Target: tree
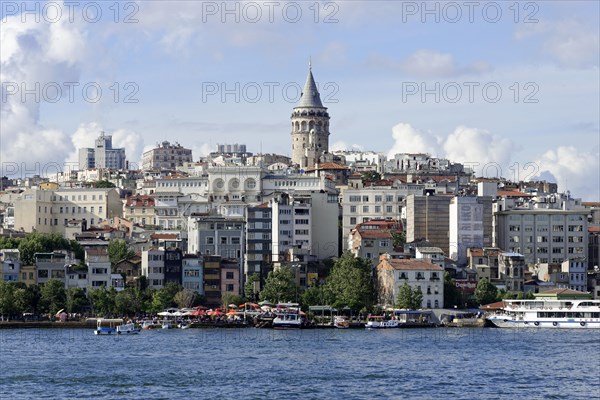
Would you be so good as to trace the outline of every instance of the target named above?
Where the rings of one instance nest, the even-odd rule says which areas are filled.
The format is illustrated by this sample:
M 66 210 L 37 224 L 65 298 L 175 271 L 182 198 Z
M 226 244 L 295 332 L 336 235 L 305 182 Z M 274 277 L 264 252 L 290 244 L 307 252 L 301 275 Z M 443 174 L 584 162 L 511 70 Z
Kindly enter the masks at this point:
M 450 308 L 456 306 L 462 306 L 462 297 L 461 292 L 457 289 L 455 281 L 451 277 L 447 270 L 444 274 L 444 307 Z
M 69 288 L 66 292 L 66 311 L 69 313 L 78 313 L 82 311 L 84 307 L 88 304 L 88 300 L 83 289 L 79 288 Z
M 403 285 L 399 289 L 397 300 L 395 305 L 399 308 L 404 309 L 414 310 L 418 309 L 422 307 L 423 294 L 420 287 L 414 289 L 405 281 Z
M 8 320 L 17 311 L 14 300 L 14 294 L 15 290 L 13 285 L 3 280 L 0 280 L 0 315 L 4 321 L 5 316 Z
M 18 247 L 20 253 L 20 257 L 23 265 L 33 265 L 35 262 L 35 253 L 42 252 L 52 252 L 56 250 L 62 250 L 73 251 L 76 257 L 83 257 L 83 250 L 77 242 L 73 240 L 68 240 L 56 233 L 48 234 L 32 232 L 19 240 Z
M 197 292 L 189 289 L 183 289 L 176 293 L 174 297 L 175 302 L 179 308 L 189 308 L 193 305 L 196 300 Z
M 174 282 L 168 282 L 164 287 L 152 293 L 152 298 L 151 309 L 155 312 L 159 312 L 171 307 L 175 306 L 174 298 L 177 292 L 181 291 L 181 286 Z
M 406 236 L 405 232 L 390 231 L 390 233 L 392 237 L 393 243 L 393 247 L 396 248 L 404 246 L 406 242 Z
M 242 299 L 240 296 L 230 292 L 226 292 L 222 294 L 221 300 L 222 308 L 226 310 L 229 306 L 229 304 L 233 304 L 237 306 L 242 303 Z
M 244 285 L 244 295 L 246 299 L 252 301 L 256 301 L 257 299 L 257 293 L 259 292 L 255 292 L 255 282 L 259 282 L 260 281 L 260 277 L 258 273 L 254 273 L 248 277 Z
M 296 300 L 298 296 L 299 289 L 295 282 L 295 276 L 291 268 L 285 266 L 273 271 L 270 271 L 265 281 L 264 287 L 259 296 L 261 300 L 266 300 L 277 303 Z
M 474 295 L 477 302 L 481 305 L 488 304 L 496 301 L 497 295 L 497 288 L 490 282 L 486 278 L 482 278 L 478 283 Z
M 96 182 L 95 183 L 95 187 L 98 188 L 114 188 L 117 186 L 111 182 L 107 180 L 100 180 Z
M 380 181 L 382 177 L 380 173 L 375 171 L 366 171 L 361 174 L 361 179 L 363 184 L 367 182 L 376 182 Z
M 325 302 L 325 294 L 323 285 L 315 285 L 310 287 L 302 293 L 301 300 L 302 306 L 306 307 L 318 305 L 323 305 Z
M 354 310 L 368 309 L 372 307 L 375 299 L 374 288 L 371 270 L 370 262 L 361 258 L 354 257 L 350 252 L 346 252 L 336 261 L 325 284 L 325 291 L 328 303 L 336 308 L 348 307 Z
M 126 259 L 134 256 L 136 254 L 131 250 L 129 249 L 125 240 L 120 239 L 110 240 L 108 247 L 108 252 L 110 261 L 112 266 L 113 266 L 118 262 L 124 259 Z
M 41 303 L 43 311 L 47 312 L 53 315 L 57 313 L 61 309 L 66 308 L 66 295 L 64 287 L 64 283 L 56 279 L 51 279 L 42 286 L 41 291 Z
M 89 298 L 94 310 L 96 315 L 108 315 L 113 313 L 115 308 L 115 302 L 116 292 L 113 287 L 108 291 L 105 286 L 99 288 L 91 289 L 89 292 Z

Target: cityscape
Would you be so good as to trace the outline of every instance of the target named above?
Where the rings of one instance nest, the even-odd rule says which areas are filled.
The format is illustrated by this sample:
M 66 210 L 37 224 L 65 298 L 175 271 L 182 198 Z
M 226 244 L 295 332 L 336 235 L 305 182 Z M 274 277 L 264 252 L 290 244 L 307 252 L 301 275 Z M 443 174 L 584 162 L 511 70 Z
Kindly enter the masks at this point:
M 59 397 L 124 397 L 399 398 L 597 397 L 597 333 L 600 326 L 600 84 L 598 58 L 600 45 L 599 5 L 586 2 L 426 2 L 161 1 L 3 2 L 0 11 L 2 42 L 0 165 L 0 367 L 0 398 L 38 398 L 49 389 Z M 532 364 L 557 366 L 538 376 Z

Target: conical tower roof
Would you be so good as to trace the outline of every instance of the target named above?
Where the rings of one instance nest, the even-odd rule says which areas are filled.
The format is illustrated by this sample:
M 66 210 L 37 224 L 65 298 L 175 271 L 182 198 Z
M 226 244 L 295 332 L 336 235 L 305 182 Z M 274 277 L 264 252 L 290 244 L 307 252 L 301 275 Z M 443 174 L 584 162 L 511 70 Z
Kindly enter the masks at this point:
M 309 65 L 309 70 L 305 85 L 303 90 L 299 101 L 296 107 L 313 107 L 324 108 L 322 103 L 320 97 L 312 72 L 312 67 L 310 62 Z

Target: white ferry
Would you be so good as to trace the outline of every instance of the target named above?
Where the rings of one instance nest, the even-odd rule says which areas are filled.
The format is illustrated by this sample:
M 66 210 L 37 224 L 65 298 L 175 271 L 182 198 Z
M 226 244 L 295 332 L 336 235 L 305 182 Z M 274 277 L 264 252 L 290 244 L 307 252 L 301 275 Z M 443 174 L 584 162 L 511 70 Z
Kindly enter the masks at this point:
M 394 319 L 387 319 L 383 316 L 373 315 L 369 315 L 366 322 L 365 327 L 367 329 L 380 329 L 399 328 L 400 326 L 399 321 Z
M 538 299 L 536 300 L 504 300 L 503 306 L 495 312 L 488 315 L 486 319 L 499 328 L 515 327 L 546 328 L 566 328 L 589 329 L 600 329 L 600 300 L 542 300 Z

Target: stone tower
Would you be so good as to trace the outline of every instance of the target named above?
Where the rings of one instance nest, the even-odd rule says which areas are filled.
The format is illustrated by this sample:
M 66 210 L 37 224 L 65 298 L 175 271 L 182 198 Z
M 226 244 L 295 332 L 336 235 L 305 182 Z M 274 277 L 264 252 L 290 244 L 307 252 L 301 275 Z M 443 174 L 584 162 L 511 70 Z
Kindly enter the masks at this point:
M 309 62 L 309 70 L 305 85 L 301 95 L 300 99 L 291 116 L 292 126 L 292 162 L 296 164 L 301 168 L 314 167 L 320 160 L 322 155 L 328 152 L 329 144 L 329 115 L 327 112 L 327 108 L 322 105 L 319 93 L 312 74 L 311 64 Z

